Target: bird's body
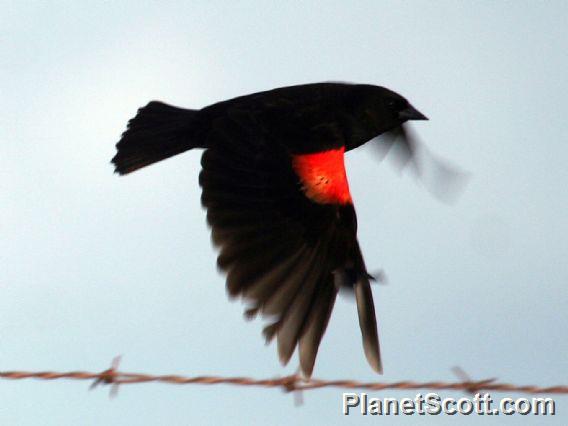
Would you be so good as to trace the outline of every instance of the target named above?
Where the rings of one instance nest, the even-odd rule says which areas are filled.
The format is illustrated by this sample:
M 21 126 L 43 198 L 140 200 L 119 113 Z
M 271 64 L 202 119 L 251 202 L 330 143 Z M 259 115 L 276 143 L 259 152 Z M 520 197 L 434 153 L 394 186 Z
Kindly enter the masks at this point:
M 192 148 L 204 148 L 200 183 L 203 189 L 202 200 L 212 232 L 212 240 L 221 249 L 217 265 L 227 273 L 227 288 L 230 296 L 242 296 L 250 306 L 246 313 L 250 317 L 259 314 L 273 320 L 263 331 L 268 341 L 276 336 L 280 360 L 286 364 L 298 345 L 301 368 L 305 375 L 311 375 L 319 345 L 326 328 L 339 287 L 348 287 L 355 292 L 365 353 L 371 366 L 378 372 L 382 371 L 374 307 L 368 274 L 357 239 L 357 223 L 344 165 L 344 153 L 411 119 L 426 119 L 401 96 L 383 87 L 334 83 L 319 83 L 281 88 L 240 97 L 214 104 L 197 111 L 177 108 L 155 101 L 140 109 L 117 145 L 118 153 L 113 159 L 117 172 L 124 174 Z

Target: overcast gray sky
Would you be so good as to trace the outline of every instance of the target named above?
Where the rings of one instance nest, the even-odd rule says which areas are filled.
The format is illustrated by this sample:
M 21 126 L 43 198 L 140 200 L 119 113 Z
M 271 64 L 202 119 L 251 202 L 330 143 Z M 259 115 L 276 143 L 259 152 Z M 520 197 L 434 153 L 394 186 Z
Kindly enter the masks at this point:
M 389 285 L 374 287 L 385 367 L 384 377 L 375 376 L 363 357 L 354 303 L 339 299 L 318 357 L 314 377 L 371 380 L 454 380 L 451 367 L 458 364 L 476 379 L 492 377 L 520 384 L 559 384 L 568 382 L 567 200 L 568 110 L 566 2 L 427 1 L 309 2 L 164 2 L 134 1 L 112 2 L 1 1 L 0 48 L 2 110 L 0 128 L 0 370 L 103 370 L 115 355 L 122 354 L 124 371 L 195 375 L 210 374 L 272 377 L 295 372 L 295 357 L 287 368 L 280 367 L 274 346 L 264 347 L 260 322 L 243 322 L 241 303 L 227 301 L 223 278 L 217 271 L 197 182 L 200 152 L 190 152 L 124 178 L 113 175 L 109 160 L 128 119 L 152 98 L 195 109 L 234 96 L 291 84 L 336 80 L 385 85 L 405 96 L 431 119 L 413 126 L 429 149 L 472 173 L 471 183 L 456 205 L 441 204 L 407 174 L 400 176 L 389 164 L 376 162 L 366 148 L 348 154 L 347 172 L 359 217 L 359 236 L 369 269 L 385 269 Z M 8 425 L 123 424 L 349 424 L 362 423 L 415 424 L 417 417 L 380 419 L 340 415 L 341 390 L 306 392 L 304 406 L 294 407 L 293 398 L 277 390 L 222 387 L 179 387 L 151 384 L 121 388 L 118 399 L 109 400 L 106 388 L 90 392 L 85 382 L 4 382 L 0 382 L 0 423 Z M 502 418 L 433 416 L 419 419 L 426 424 L 504 424 Z M 568 399 L 558 397 L 557 417 L 538 420 L 542 424 L 566 424 Z M 534 424 L 535 417 L 512 416 L 505 424 Z M 372 396 L 415 397 L 416 391 L 376 393 Z M 464 395 L 441 391 L 441 397 Z

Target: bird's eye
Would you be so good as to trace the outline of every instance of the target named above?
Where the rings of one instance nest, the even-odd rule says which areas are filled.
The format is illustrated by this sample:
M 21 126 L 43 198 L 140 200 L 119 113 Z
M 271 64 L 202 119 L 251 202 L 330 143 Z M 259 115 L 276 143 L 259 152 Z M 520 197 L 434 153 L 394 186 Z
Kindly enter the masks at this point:
M 403 99 L 390 99 L 388 100 L 387 101 L 387 106 L 391 111 L 398 112 L 406 108 L 407 104 L 407 101 Z

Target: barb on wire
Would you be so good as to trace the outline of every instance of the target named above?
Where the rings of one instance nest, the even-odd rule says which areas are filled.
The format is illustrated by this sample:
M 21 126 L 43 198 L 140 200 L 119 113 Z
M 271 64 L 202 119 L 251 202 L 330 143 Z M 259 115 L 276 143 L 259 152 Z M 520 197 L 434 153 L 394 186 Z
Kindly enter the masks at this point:
M 271 388 L 280 388 L 287 392 L 295 392 L 297 404 L 301 404 L 301 396 L 298 392 L 329 387 L 348 389 L 381 390 L 413 390 L 420 389 L 443 390 L 461 390 L 472 393 L 483 391 L 506 392 L 513 392 L 533 394 L 568 394 L 568 385 L 551 386 L 547 387 L 532 385 L 517 385 L 498 382 L 494 379 L 475 381 L 457 367 L 453 370 L 461 381 L 451 382 L 436 381 L 424 382 L 409 381 L 389 382 L 365 382 L 353 380 L 323 380 L 314 378 L 306 380 L 297 373 L 290 376 L 271 379 L 256 379 L 244 377 L 197 376 L 191 377 L 176 375 L 154 375 L 138 373 L 129 373 L 117 371 L 121 357 L 115 357 L 110 368 L 98 373 L 80 371 L 62 372 L 43 371 L 39 372 L 19 371 L 10 371 L 0 372 L 0 379 L 15 380 L 31 379 L 48 380 L 60 380 L 65 379 L 94 381 L 90 388 L 104 384 L 111 385 L 111 396 L 117 395 L 118 385 L 154 382 L 182 385 L 188 384 L 215 385 L 223 384 L 245 386 L 253 386 Z
M 456 366 L 452 368 L 453 373 L 458 377 L 464 385 L 469 385 L 463 389 L 474 396 L 477 393 L 481 390 L 483 390 L 486 385 L 493 383 L 498 379 L 495 378 L 487 379 L 480 381 L 473 381 L 469 375 L 459 366 Z
M 99 385 L 104 384 L 111 384 L 110 397 L 115 397 L 118 393 L 118 386 L 119 384 L 116 379 L 118 373 L 117 371 L 121 360 L 121 356 L 117 355 L 113 360 L 110 368 L 100 373 L 99 377 L 91 384 L 90 389 L 93 389 Z

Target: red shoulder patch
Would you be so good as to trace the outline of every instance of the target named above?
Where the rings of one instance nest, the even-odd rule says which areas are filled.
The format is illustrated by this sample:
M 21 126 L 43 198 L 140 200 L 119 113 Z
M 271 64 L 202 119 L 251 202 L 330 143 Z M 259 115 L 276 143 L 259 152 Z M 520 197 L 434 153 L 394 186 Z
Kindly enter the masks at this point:
M 294 170 L 300 179 L 305 193 L 307 197 L 316 202 L 322 204 L 347 204 L 352 202 L 347 179 L 344 162 L 344 155 L 345 147 L 311 154 L 292 155 L 292 165 Z

